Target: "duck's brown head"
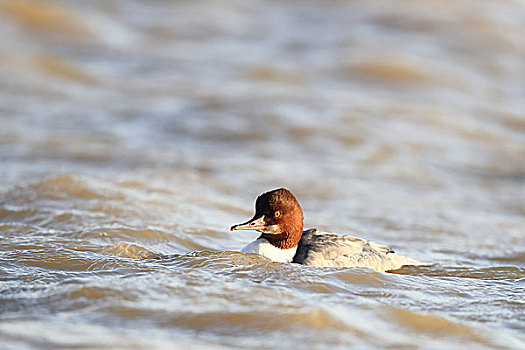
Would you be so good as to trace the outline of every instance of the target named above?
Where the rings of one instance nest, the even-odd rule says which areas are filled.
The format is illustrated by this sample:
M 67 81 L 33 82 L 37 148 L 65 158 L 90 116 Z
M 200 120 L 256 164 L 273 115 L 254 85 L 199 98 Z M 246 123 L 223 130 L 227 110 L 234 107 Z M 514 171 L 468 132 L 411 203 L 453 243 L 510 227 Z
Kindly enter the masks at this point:
M 292 193 L 288 190 L 284 188 L 280 188 L 261 194 L 257 199 L 255 205 L 255 213 L 252 219 L 244 223 L 232 226 L 230 230 L 255 230 L 263 233 L 259 238 L 264 238 L 269 241 L 272 245 L 282 249 L 288 249 L 297 246 L 301 237 L 303 229 L 303 212 L 298 202 Z

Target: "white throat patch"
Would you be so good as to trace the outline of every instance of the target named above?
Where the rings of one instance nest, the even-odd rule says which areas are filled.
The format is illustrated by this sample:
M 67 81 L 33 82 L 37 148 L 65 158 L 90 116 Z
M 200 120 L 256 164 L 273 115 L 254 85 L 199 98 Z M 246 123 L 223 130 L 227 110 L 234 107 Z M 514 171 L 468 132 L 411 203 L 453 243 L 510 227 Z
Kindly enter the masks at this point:
M 292 262 L 292 261 L 298 247 L 287 249 L 281 249 L 274 246 L 265 239 L 264 238 L 260 238 L 250 243 L 241 250 L 241 252 L 246 253 L 255 253 L 267 257 L 273 261 L 280 262 Z

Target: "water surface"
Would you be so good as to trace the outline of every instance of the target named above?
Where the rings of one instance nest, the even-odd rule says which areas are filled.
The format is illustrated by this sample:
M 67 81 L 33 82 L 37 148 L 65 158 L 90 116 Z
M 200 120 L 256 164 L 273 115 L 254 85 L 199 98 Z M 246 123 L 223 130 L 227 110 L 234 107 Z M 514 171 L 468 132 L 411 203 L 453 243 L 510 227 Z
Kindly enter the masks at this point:
M 229 348 L 282 348 L 525 349 L 525 97 L 525 4 L 521 1 L 284 1 L 97 1 L 0 0 L 0 337 L 3 349 L 92 348 L 102 349 Z M 389 274 L 358 268 L 320 268 L 276 263 L 237 251 L 257 236 L 256 232 L 229 232 L 228 227 L 251 217 L 256 195 L 283 185 L 295 192 L 305 212 L 305 226 L 363 237 L 389 245 L 398 253 L 436 264 Z

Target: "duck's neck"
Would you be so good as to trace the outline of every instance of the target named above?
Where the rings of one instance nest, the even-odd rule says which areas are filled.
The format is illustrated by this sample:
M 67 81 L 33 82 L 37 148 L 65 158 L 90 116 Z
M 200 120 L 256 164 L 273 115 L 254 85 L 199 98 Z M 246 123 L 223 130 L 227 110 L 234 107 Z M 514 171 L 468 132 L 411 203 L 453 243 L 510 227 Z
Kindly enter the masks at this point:
M 271 244 L 275 247 L 281 249 L 289 249 L 297 247 L 302 235 L 302 225 L 300 228 L 293 230 L 288 230 L 285 232 L 274 234 L 266 233 L 262 233 L 260 237 L 267 240 Z

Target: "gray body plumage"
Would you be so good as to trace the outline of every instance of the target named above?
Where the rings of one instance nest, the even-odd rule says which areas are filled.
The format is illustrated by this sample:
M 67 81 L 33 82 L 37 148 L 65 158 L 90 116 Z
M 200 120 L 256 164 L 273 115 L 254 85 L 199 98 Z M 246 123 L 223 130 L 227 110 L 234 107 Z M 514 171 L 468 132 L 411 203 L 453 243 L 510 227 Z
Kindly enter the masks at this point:
M 395 254 L 390 248 L 384 245 L 359 238 L 332 233 L 320 232 L 313 228 L 303 232 L 293 262 L 306 265 L 317 266 L 365 267 L 380 271 L 396 270 L 406 265 L 426 265 L 425 263 L 409 258 Z

